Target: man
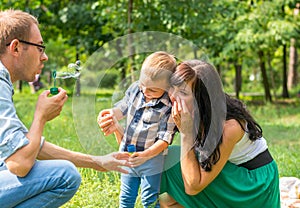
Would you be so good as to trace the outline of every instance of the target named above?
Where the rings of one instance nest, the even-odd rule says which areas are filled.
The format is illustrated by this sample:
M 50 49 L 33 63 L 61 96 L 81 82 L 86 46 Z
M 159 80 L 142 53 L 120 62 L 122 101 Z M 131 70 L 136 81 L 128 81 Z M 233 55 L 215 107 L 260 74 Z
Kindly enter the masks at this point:
M 29 14 L 18 10 L 7 10 L 0 12 L 0 87 L 1 91 L 0 96 L 0 207 L 58 207 L 67 202 L 76 192 L 79 187 L 81 179 L 79 174 L 75 166 L 79 167 L 92 168 L 99 171 L 115 170 L 125 173 L 127 172 L 120 166 L 128 166 L 128 157 L 127 153 L 113 153 L 103 156 L 93 156 L 68 150 L 45 141 L 42 135 L 45 124 L 59 115 L 63 106 L 67 99 L 66 91 L 61 88 L 56 96 L 49 97 L 50 91 L 47 90 L 41 93 L 37 102 L 33 120 L 31 126 L 28 130 L 19 119 L 12 101 L 13 91 L 13 83 L 19 80 L 30 82 L 35 79 L 36 74 L 40 74 L 44 66 L 44 62 L 48 60 L 40 31 L 38 27 L 38 20 Z

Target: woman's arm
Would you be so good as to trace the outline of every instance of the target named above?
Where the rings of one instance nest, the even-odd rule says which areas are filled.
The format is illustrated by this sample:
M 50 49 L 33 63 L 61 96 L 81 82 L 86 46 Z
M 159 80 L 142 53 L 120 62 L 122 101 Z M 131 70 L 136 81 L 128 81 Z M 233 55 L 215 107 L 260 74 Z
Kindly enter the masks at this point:
M 182 147 L 181 156 L 181 169 L 185 187 L 186 194 L 193 195 L 197 194 L 200 192 L 209 184 L 214 180 L 221 171 L 226 163 L 236 143 L 241 139 L 244 134 L 244 132 L 236 120 L 227 120 L 224 125 L 223 136 L 223 140 L 220 146 L 220 158 L 218 162 L 213 166 L 211 171 L 207 172 L 201 168 L 193 149 L 191 147 L 194 138 L 190 135 L 182 134 L 181 137 L 181 143 Z
M 213 164 L 212 171 L 208 172 L 202 169 L 196 156 L 193 148 L 194 144 L 195 133 L 193 127 L 194 126 L 193 121 L 192 115 L 186 104 L 184 100 L 179 100 L 175 101 L 172 110 L 172 116 L 177 126 L 180 131 L 181 139 L 181 170 L 184 183 L 185 187 L 185 192 L 190 195 L 195 195 L 202 191 L 206 186 L 212 182 L 221 171 L 226 163 L 236 143 L 241 139 L 244 134 L 244 132 L 239 123 L 235 120 L 229 120 L 225 122 L 223 129 L 223 140 L 220 146 L 220 158 L 218 162 L 214 166 Z

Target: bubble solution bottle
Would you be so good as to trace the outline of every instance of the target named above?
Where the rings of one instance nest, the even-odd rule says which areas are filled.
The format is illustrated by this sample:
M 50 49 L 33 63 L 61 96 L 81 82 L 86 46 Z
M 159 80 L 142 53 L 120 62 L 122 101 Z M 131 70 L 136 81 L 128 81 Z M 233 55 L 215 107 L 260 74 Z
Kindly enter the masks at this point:
M 52 72 L 52 76 L 54 80 L 54 85 L 51 89 L 50 87 L 50 93 L 53 95 L 55 95 L 59 93 L 58 88 L 56 86 L 56 70 L 55 70 Z
M 129 154 L 133 154 L 135 151 L 136 153 L 136 149 L 135 145 L 131 144 L 127 146 L 127 150 Z

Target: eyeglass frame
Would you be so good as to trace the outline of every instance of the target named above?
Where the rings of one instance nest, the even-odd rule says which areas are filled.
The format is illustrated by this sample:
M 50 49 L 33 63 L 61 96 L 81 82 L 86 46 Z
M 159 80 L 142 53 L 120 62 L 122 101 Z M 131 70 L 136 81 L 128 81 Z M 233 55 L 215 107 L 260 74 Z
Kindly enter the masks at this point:
M 45 53 L 46 46 L 44 45 L 42 45 L 26 41 L 18 39 L 19 42 L 30 45 L 35 46 L 36 46 L 40 49 L 40 53 L 42 54 Z M 5 45 L 8 46 L 12 43 L 11 42 L 7 44 Z

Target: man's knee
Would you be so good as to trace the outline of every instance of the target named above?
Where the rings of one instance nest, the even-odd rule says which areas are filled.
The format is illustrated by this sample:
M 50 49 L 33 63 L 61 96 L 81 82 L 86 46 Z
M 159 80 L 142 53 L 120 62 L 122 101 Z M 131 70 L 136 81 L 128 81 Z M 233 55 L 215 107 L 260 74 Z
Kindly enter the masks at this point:
M 76 167 L 74 164 L 68 161 L 63 161 L 62 159 L 63 162 L 62 167 L 65 172 L 65 174 L 64 172 L 67 182 L 68 180 L 69 188 L 70 188 L 78 190 L 77 189 L 79 188 L 81 181 L 81 176 Z

